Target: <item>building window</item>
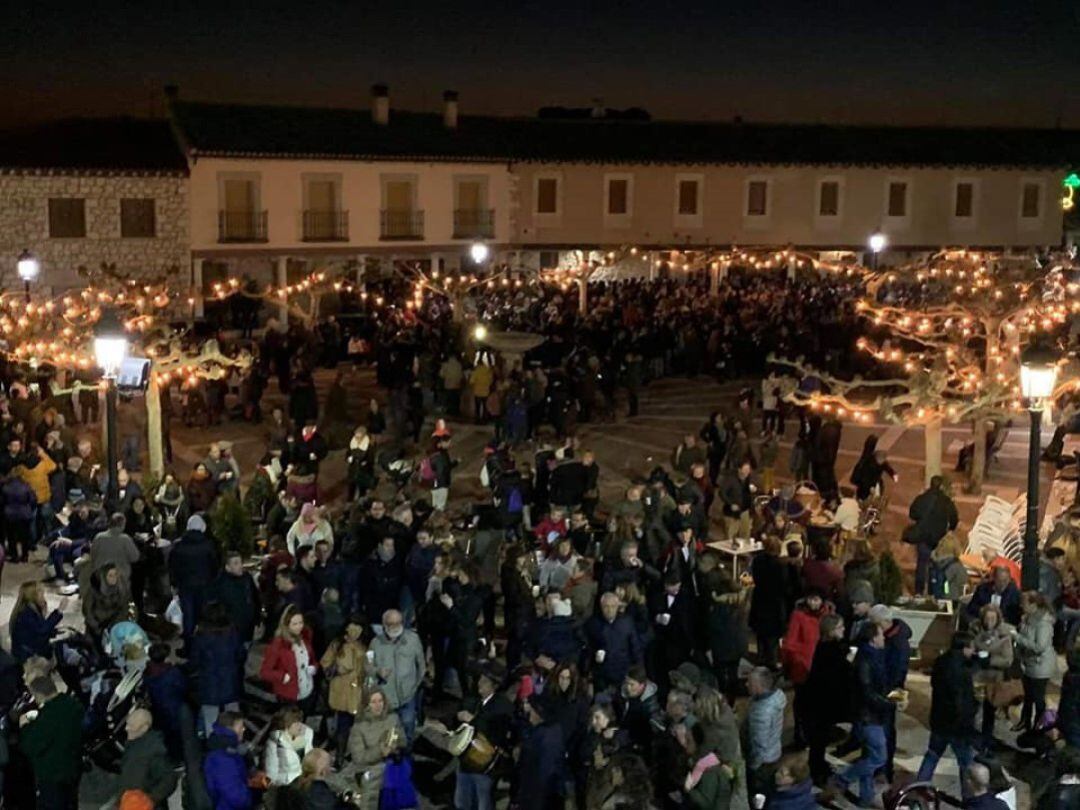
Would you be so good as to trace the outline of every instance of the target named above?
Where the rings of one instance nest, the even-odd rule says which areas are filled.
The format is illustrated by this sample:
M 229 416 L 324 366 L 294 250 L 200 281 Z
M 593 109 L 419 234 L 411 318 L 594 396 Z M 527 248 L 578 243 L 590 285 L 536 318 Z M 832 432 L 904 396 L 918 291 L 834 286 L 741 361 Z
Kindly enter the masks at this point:
M 625 179 L 608 179 L 607 212 L 610 215 L 625 215 L 629 213 L 629 181 Z
M 539 177 L 536 182 L 536 203 L 535 214 L 558 214 L 558 178 L 552 177 Z
M 679 215 L 686 216 L 695 216 L 699 214 L 699 184 L 697 180 L 680 180 L 678 184 L 678 189 L 677 210 Z
M 747 185 L 746 215 L 753 217 L 763 217 L 768 215 L 768 181 L 764 180 L 750 180 Z
M 835 217 L 839 216 L 840 210 L 840 185 L 839 181 L 821 181 L 819 188 L 819 192 L 818 215 L 822 217 Z
M 121 199 L 121 238 L 152 238 L 156 236 L 155 199 L 139 198 Z
M 898 217 L 900 218 L 908 216 L 908 184 L 903 181 L 890 181 L 888 185 L 886 215 L 890 217 Z
M 53 238 L 84 238 L 86 234 L 85 200 L 80 198 L 50 198 L 49 203 L 49 235 Z
M 956 184 L 955 188 L 954 211 L 954 217 L 960 219 L 967 219 L 974 217 L 974 203 L 975 199 L 974 184 L 969 181 L 961 181 Z
M 539 251 L 539 266 L 541 270 L 549 270 L 558 269 L 560 262 L 560 255 L 558 251 Z
M 1041 184 L 1034 182 L 1025 182 L 1022 187 L 1021 202 L 1021 218 L 1026 219 L 1038 219 L 1041 215 Z

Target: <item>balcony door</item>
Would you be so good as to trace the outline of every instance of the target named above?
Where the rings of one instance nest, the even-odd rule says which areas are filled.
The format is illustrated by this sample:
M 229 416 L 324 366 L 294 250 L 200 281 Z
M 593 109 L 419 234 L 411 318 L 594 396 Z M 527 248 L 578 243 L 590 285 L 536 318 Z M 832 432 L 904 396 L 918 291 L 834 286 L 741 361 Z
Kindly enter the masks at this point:
M 480 238 L 493 236 L 492 229 L 491 215 L 488 208 L 486 179 L 466 177 L 458 177 L 455 183 L 454 235 L 458 238 Z
M 406 180 L 388 180 L 385 185 L 385 210 L 397 213 L 406 214 L 413 210 L 413 184 Z
M 331 178 L 313 178 L 308 179 L 306 188 L 307 198 L 304 226 L 304 237 L 308 240 L 329 240 L 342 238 L 344 229 L 339 216 L 339 189 L 337 181 Z
M 220 218 L 220 239 L 225 240 L 249 240 L 259 235 L 258 194 L 257 184 L 254 180 L 245 178 L 224 178 L 222 182 L 222 210 Z

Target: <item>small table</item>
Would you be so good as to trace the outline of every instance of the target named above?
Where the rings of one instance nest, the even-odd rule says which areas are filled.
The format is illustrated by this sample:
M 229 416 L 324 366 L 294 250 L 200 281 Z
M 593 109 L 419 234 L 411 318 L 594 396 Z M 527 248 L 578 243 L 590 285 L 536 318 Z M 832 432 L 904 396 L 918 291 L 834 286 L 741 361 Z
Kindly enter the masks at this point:
M 739 558 L 756 554 L 763 549 L 763 543 L 743 539 L 738 547 L 733 541 L 726 540 L 707 543 L 708 547 L 732 557 L 732 573 L 733 579 L 738 580 L 739 576 Z

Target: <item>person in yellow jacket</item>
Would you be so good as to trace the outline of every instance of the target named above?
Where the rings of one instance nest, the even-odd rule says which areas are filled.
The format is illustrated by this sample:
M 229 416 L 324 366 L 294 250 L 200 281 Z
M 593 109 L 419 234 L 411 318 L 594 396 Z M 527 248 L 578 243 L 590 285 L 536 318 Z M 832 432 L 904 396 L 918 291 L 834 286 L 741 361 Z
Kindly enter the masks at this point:
M 57 465 L 47 453 L 39 446 L 34 446 L 26 455 L 22 463 L 15 468 L 14 472 L 28 484 L 34 492 L 39 507 L 49 503 L 51 498 L 51 490 L 49 480 L 50 475 L 57 469 Z
M 484 421 L 487 417 L 486 401 L 491 392 L 494 377 L 492 368 L 481 360 L 477 364 L 471 372 L 469 380 L 474 399 L 475 417 L 477 422 Z

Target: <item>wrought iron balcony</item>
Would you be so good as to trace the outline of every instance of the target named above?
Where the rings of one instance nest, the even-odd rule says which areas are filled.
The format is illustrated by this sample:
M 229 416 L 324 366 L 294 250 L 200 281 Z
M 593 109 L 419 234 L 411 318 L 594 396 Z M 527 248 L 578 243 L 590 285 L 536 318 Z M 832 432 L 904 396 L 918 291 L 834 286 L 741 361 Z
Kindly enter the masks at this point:
M 250 242 L 266 242 L 268 217 L 266 211 L 237 211 L 219 210 L 218 224 L 219 228 L 219 242 L 227 243 Z
M 327 211 L 305 210 L 303 214 L 303 240 L 309 242 L 348 241 L 348 211 Z
M 424 212 L 417 210 L 404 211 L 382 209 L 381 214 L 381 229 L 380 234 L 382 240 L 415 240 L 424 238 Z

